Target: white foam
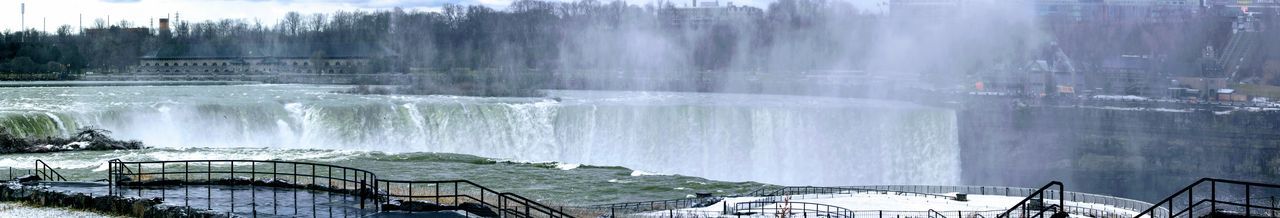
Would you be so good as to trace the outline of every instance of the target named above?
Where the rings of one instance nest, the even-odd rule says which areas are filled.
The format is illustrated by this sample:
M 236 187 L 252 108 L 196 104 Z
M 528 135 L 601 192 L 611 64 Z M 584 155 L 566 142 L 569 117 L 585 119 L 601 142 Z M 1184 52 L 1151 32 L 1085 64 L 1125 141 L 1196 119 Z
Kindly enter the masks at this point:
M 570 170 L 578 168 L 582 166 L 582 164 L 572 164 L 560 163 L 556 163 L 556 168 L 562 170 Z
M 641 176 L 660 176 L 671 175 L 669 174 L 665 174 L 650 172 L 638 170 L 635 170 L 630 173 L 630 176 L 636 177 Z

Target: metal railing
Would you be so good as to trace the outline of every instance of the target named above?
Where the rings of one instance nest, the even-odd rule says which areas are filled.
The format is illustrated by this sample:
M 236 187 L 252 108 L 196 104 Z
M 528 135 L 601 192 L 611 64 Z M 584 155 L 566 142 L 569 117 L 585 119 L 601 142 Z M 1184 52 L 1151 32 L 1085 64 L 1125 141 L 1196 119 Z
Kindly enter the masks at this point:
M 67 181 L 67 179 L 47 164 L 41 160 L 37 159 L 34 164 L 34 167 L 31 169 L 24 169 L 26 173 L 21 175 L 33 175 L 38 176 L 41 180 L 60 181 Z M 13 167 L 8 167 L 8 177 L 6 177 L 5 181 L 12 181 L 17 180 L 19 176 L 14 174 L 15 171 Z M 21 170 L 19 173 L 23 173 Z
M 943 193 L 965 193 L 973 195 L 988 195 L 1018 197 L 1026 197 L 1040 190 L 1031 188 L 988 186 L 943 186 L 921 185 L 876 185 L 872 186 L 816 187 L 808 186 L 782 187 L 768 187 L 760 188 L 744 194 L 732 195 L 728 197 L 766 197 L 755 201 L 765 202 L 772 201 L 779 201 L 781 196 L 805 199 L 805 196 L 822 195 L 817 197 L 833 197 L 844 194 L 876 192 L 915 195 L 955 200 L 954 196 L 939 194 Z M 1127 198 L 1058 190 L 1043 190 L 1045 199 L 1065 200 L 1067 205 L 1055 208 L 1069 213 L 1099 217 L 1128 217 L 1154 204 Z M 649 211 L 667 211 L 660 213 L 687 217 L 698 214 L 711 216 L 713 212 L 701 211 L 677 210 L 713 204 L 724 198 L 715 197 L 711 198 L 690 198 L 666 200 L 618 203 L 573 207 L 575 209 L 592 210 L 596 213 L 617 217 L 622 214 L 639 213 Z M 916 217 L 927 216 L 928 211 L 912 211 L 860 210 L 854 212 L 856 216 L 867 217 Z M 976 218 L 998 217 L 1004 210 L 997 211 L 953 211 L 939 212 L 957 217 Z M 734 210 L 725 204 L 723 211 L 714 212 L 720 214 L 730 213 Z M 644 215 L 631 214 L 635 216 L 654 217 L 659 213 L 648 213 Z
M 751 202 L 741 202 L 735 204 L 733 214 L 744 214 L 767 213 L 776 214 L 788 217 L 809 217 L 811 213 L 816 217 L 854 217 L 854 211 L 841 207 L 832 205 L 816 203 L 784 201 L 780 202 L 775 201 L 765 202 L 759 202 L 753 201 Z
M 649 211 L 656 211 L 682 209 L 695 207 L 700 205 L 704 205 L 721 201 L 723 197 L 707 197 L 703 198 L 688 198 L 664 200 L 629 202 L 572 207 L 578 209 L 592 211 L 603 215 L 607 214 L 611 217 L 616 217 L 620 214 L 625 214 Z
M 429 199 L 438 204 L 452 206 L 460 206 L 465 203 L 477 203 L 488 207 L 497 209 L 496 213 L 502 216 L 529 217 L 544 217 L 557 218 L 573 216 L 556 209 L 515 194 L 496 191 L 466 180 L 424 181 L 378 180 L 378 191 L 383 197 L 384 203 L 389 203 L 393 200 L 414 201 Z
M 282 186 L 351 194 L 358 198 L 360 209 L 366 209 L 366 203 L 372 203 L 374 208 L 380 211 L 389 209 L 387 205 L 396 199 L 404 203 L 431 203 L 464 211 L 468 215 L 478 213 L 469 209 L 485 209 L 481 208 L 462 208 L 467 203 L 476 203 L 499 211 L 493 212 L 505 217 L 527 217 L 572 218 L 573 216 L 516 194 L 499 192 L 466 180 L 428 181 L 382 180 L 374 173 L 360 169 L 327 164 L 286 161 L 262 160 L 191 160 L 126 162 L 116 159 L 108 162 L 109 195 L 123 194 L 116 186 L 134 186 L 138 187 L 199 184 L 222 185 L 251 185 Z M 142 189 L 138 189 L 138 195 L 142 197 Z
M 997 216 L 999 218 L 1007 218 L 1012 216 L 1010 215 L 1016 211 L 1019 212 L 1022 218 L 1026 218 L 1033 217 L 1038 218 L 1046 211 L 1057 208 L 1055 211 L 1061 211 L 1060 205 L 1065 205 L 1065 201 L 1062 195 L 1064 188 L 1062 183 L 1058 181 L 1052 181 L 1029 195 L 1009 209 Z M 1045 191 L 1055 186 L 1057 187 L 1058 201 L 1058 207 L 1054 207 L 1046 204 L 1045 199 Z M 1039 211 L 1034 215 L 1030 215 L 1028 214 L 1033 211 Z
M 161 186 L 179 184 L 187 185 L 192 184 L 265 185 L 272 183 L 283 185 L 302 185 L 315 189 L 352 194 L 359 200 L 361 209 L 366 208 L 366 203 L 377 203 L 376 197 L 371 190 L 377 190 L 377 175 L 361 169 L 325 164 L 300 162 L 265 160 L 192 160 L 127 162 L 116 160 L 110 160 L 108 168 L 109 195 L 121 194 L 115 186 Z M 143 189 L 137 189 L 140 197 Z
M 927 218 L 947 218 L 946 216 L 939 212 L 933 209 L 930 209 L 926 212 L 928 212 Z
M 854 212 L 854 217 L 875 218 L 896 218 L 919 217 L 935 217 L 942 216 L 950 218 L 977 218 L 994 217 L 1005 211 L 1003 210 L 969 211 L 947 211 L 943 210 L 909 211 L 879 210 L 858 210 Z
M 67 181 L 67 179 L 60 174 L 51 167 L 46 163 L 41 160 L 37 159 L 35 162 L 34 171 L 40 178 L 44 180 L 55 181 Z
M 1154 204 L 1132 199 L 1102 195 L 1068 191 L 1064 191 L 1060 194 L 1068 204 L 1064 208 L 1068 211 L 1084 214 L 1113 214 L 1134 213 L 1129 211 L 1140 211 L 1152 207 Z M 990 195 L 1020 197 L 1028 196 L 1038 190 L 1033 188 L 990 186 L 945 186 L 923 185 L 877 185 L 875 186 L 849 186 L 856 188 L 909 192 L 932 193 L 966 193 L 972 195 Z M 1059 196 L 1058 190 L 1045 190 L 1049 195 L 1050 199 Z M 1120 209 L 1125 211 L 1114 210 Z
M 1276 195 L 1280 195 L 1280 185 L 1253 182 L 1208 178 L 1202 178 L 1157 203 L 1153 206 L 1139 213 L 1135 218 L 1143 217 L 1156 218 L 1171 218 L 1183 216 L 1190 217 L 1200 217 L 1207 214 L 1222 213 L 1237 213 L 1246 217 L 1252 217 L 1256 215 L 1269 215 L 1275 218 L 1280 212 L 1280 205 L 1275 201 Z M 1255 199 L 1271 199 L 1270 204 L 1255 204 Z M 1163 213 L 1157 210 L 1162 207 L 1168 210 Z M 1204 194 L 1206 188 L 1208 193 Z M 1195 192 L 1199 188 L 1200 192 Z M 1197 198 L 1197 193 L 1201 195 Z
M 928 197 L 941 198 L 951 200 L 956 200 L 957 198 L 953 196 L 935 194 L 911 191 L 894 190 L 869 188 L 865 187 L 825 187 L 803 186 L 790 186 L 773 189 L 763 188 L 755 190 L 747 194 L 747 196 L 775 196 L 798 195 L 827 194 L 853 192 L 857 193 L 874 192 L 895 192 L 895 194 Z

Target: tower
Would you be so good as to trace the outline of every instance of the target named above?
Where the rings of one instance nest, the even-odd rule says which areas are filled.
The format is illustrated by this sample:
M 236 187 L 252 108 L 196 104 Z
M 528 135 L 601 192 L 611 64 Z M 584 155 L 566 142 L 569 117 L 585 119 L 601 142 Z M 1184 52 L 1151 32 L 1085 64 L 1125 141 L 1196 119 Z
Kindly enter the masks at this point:
M 170 20 L 167 18 L 160 18 L 159 21 L 159 30 L 165 32 L 167 32 L 170 28 Z

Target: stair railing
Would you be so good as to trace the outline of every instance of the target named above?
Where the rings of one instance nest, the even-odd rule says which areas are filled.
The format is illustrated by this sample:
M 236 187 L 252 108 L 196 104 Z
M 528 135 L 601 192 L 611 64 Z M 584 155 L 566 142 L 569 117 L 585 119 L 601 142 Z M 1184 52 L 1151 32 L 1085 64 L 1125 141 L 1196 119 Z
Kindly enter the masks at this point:
M 1210 208 L 1203 214 L 1224 213 L 1229 211 L 1219 207 L 1232 207 L 1243 208 L 1243 217 L 1252 217 L 1254 210 L 1271 211 L 1270 215 L 1274 216 L 1280 211 L 1280 207 L 1276 206 L 1274 201 L 1271 205 L 1260 205 L 1253 202 L 1258 193 L 1269 194 L 1280 194 L 1280 185 L 1242 181 L 1208 178 L 1202 178 L 1160 201 L 1156 203 L 1151 207 L 1139 213 L 1135 218 L 1171 218 L 1183 216 L 1190 217 L 1200 217 L 1196 213 L 1196 208 L 1208 204 Z M 1195 193 L 1197 188 L 1204 189 L 1206 185 L 1209 192 L 1206 199 L 1202 193 L 1198 201 Z M 1243 188 L 1243 193 L 1229 193 L 1228 189 L 1238 191 Z M 1239 198 L 1228 198 L 1234 195 L 1244 195 Z M 1176 210 L 1176 206 L 1183 206 Z M 1232 201 L 1228 199 L 1241 199 Z
M 67 181 L 67 179 L 60 174 L 47 164 L 41 160 L 37 159 L 35 162 L 35 171 L 36 175 L 45 180 L 54 181 Z
M 997 218 L 1009 218 L 1012 213 L 1020 210 L 1020 217 L 1025 218 L 1029 218 L 1033 216 L 1027 216 L 1033 211 L 1038 211 L 1037 215 L 1055 207 L 1046 206 L 1044 202 L 1046 191 L 1053 187 L 1057 186 L 1057 195 L 1058 205 L 1065 205 L 1065 201 L 1063 197 L 1064 190 L 1062 182 L 1056 181 L 1052 181 L 1034 192 L 1003 213 L 997 216 Z M 1033 205 L 1031 200 L 1036 200 L 1037 204 Z

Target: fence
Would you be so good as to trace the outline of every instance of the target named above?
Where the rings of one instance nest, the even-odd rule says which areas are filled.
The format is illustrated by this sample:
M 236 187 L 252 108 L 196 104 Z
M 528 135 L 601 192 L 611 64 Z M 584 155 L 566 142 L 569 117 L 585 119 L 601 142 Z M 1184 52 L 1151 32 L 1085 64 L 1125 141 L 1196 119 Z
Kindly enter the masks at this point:
M 23 171 L 17 171 L 22 175 L 34 175 L 39 177 L 43 180 L 54 181 L 67 181 L 67 179 L 51 167 L 46 163 L 41 160 L 37 159 L 34 163 L 34 168 L 25 170 L 25 174 Z M 8 167 L 8 176 L 6 180 L 17 180 L 19 175 L 15 175 L 14 167 Z
M 775 196 L 798 195 L 826 194 L 847 193 L 884 192 L 895 192 L 895 194 L 928 197 L 941 198 L 951 200 L 956 200 L 956 197 L 944 195 L 926 193 L 914 191 L 893 190 L 885 189 L 880 189 L 861 187 L 825 187 L 803 186 L 790 186 L 770 190 L 765 188 L 754 190 L 746 196 Z
M 1063 207 L 1068 211 L 1080 214 L 1087 214 L 1103 216 L 1108 215 L 1114 216 L 1124 214 L 1114 209 L 1133 211 L 1140 211 L 1154 206 L 1154 204 L 1132 199 L 1086 193 L 1063 191 L 1060 195 L 1058 190 L 1046 190 L 1048 199 L 1053 199 L 1058 196 L 1062 196 L 1063 200 L 1070 201 Z M 930 193 L 964 193 L 974 195 L 990 195 L 1020 197 L 1029 196 L 1038 189 L 1015 187 L 983 186 L 938 186 L 916 185 L 879 185 L 877 186 L 850 186 L 854 188 L 860 188 L 878 190 Z
M 420 199 L 431 199 L 438 204 L 453 206 L 461 206 L 465 203 L 475 203 L 498 209 L 497 213 L 504 217 L 511 215 L 527 217 L 544 217 L 557 218 L 573 216 L 556 209 L 512 193 L 501 193 L 466 180 L 426 181 L 378 180 L 378 192 L 384 196 L 383 200 L 388 203 L 393 200 L 416 201 Z
M 939 198 L 955 200 L 954 196 L 944 195 L 939 193 L 964 193 L 976 195 L 989 195 L 1019 197 L 1027 197 L 1040 190 L 1031 188 L 987 186 L 938 186 L 916 185 L 878 185 L 868 186 L 816 187 L 811 186 L 773 187 L 760 188 L 744 194 L 735 195 L 731 197 L 766 197 L 755 201 L 763 202 L 780 201 L 779 196 L 801 197 L 817 195 L 828 195 L 832 197 L 843 194 L 876 192 Z M 1136 212 L 1153 206 L 1153 204 L 1131 199 L 1109 196 L 1058 190 L 1042 190 L 1045 199 L 1058 200 L 1065 205 L 1055 209 L 1077 214 L 1098 217 L 1129 217 Z M 710 217 L 721 216 L 736 209 L 727 207 L 721 211 L 703 211 L 677 210 L 699 206 L 707 206 L 722 198 L 687 198 L 670 200 L 635 202 L 596 205 L 574 208 L 586 210 L 606 211 L 602 213 L 616 218 L 619 214 L 638 213 L 632 216 L 645 217 L 655 217 L 660 214 L 664 217 L 674 216 L 679 217 Z M 927 211 L 909 211 L 859 210 L 852 213 L 857 216 L 866 217 L 924 217 L 929 215 Z M 1002 211 L 938 211 L 943 214 L 956 217 L 977 218 L 998 217 Z M 646 211 L 666 211 L 658 213 L 640 213 Z
M 41 178 L 46 180 L 55 181 L 67 181 L 66 178 L 56 171 L 46 163 L 41 160 L 37 159 L 35 162 L 35 173 Z
M 816 216 L 820 214 L 827 214 L 833 217 L 837 216 L 855 218 L 859 217 L 866 218 L 918 218 L 937 217 L 941 216 L 949 218 L 982 218 L 995 217 L 1004 212 L 1004 210 L 972 211 L 904 211 L 882 210 L 854 210 L 844 211 L 833 206 L 828 211 L 820 213 L 809 213 L 808 216 Z M 731 217 L 735 218 L 744 217 L 777 217 L 780 208 L 772 208 L 765 206 L 765 208 L 743 209 L 736 213 L 724 213 L 723 211 L 695 210 L 678 210 L 652 211 L 647 213 L 627 214 L 620 214 L 616 216 L 604 216 L 607 217 L 626 217 L 649 218 L 705 218 L 714 217 L 727 218 Z M 809 206 L 806 211 L 811 211 L 825 209 L 820 206 Z M 792 212 L 789 217 L 803 217 L 807 214 Z M 797 204 L 797 202 L 792 202 L 792 204 Z M 802 204 L 801 208 L 806 207 Z
M 1191 184 L 1159 202 L 1154 206 L 1143 211 L 1135 217 L 1163 218 L 1188 217 L 1197 217 L 1216 214 L 1241 215 L 1245 217 L 1264 216 L 1277 217 L 1280 213 L 1280 203 L 1276 202 L 1277 197 L 1280 193 L 1280 185 L 1209 178 L 1203 178 Z M 1169 209 L 1162 211 L 1158 210 L 1158 206 Z M 1196 197 L 1198 192 L 1201 197 Z
M 825 204 L 816 203 L 784 201 L 780 202 L 773 201 L 769 202 L 759 202 L 753 201 L 751 202 L 744 202 L 736 203 L 734 207 L 736 209 L 733 214 L 738 215 L 749 215 L 757 213 L 782 214 L 786 214 L 786 217 L 807 217 L 811 216 L 818 217 L 854 217 L 854 211 L 842 207 Z
M 1062 183 L 1057 181 L 1053 181 L 1032 193 L 1009 209 L 1005 212 L 996 217 L 999 218 L 1011 218 L 1014 212 L 1019 212 L 1019 215 L 1023 218 L 1040 218 L 1047 211 L 1061 211 L 1061 205 L 1065 205 L 1065 202 L 1062 196 L 1064 187 Z M 1046 193 L 1045 191 L 1056 186 L 1058 190 L 1058 203 L 1056 206 L 1050 205 L 1045 205 Z M 1033 215 L 1028 215 L 1033 211 L 1037 212 Z
M 608 215 L 611 217 L 616 217 L 620 214 L 625 214 L 649 211 L 655 211 L 672 210 L 688 208 L 699 206 L 703 206 L 718 202 L 724 198 L 718 197 L 706 197 L 702 198 L 692 198 L 631 202 L 573 207 L 574 210 L 583 211 L 579 213 L 591 214 L 594 213 L 600 215 Z
M 501 193 L 466 180 L 424 181 L 380 180 L 375 173 L 360 169 L 326 164 L 300 162 L 264 160 L 191 160 L 126 162 L 112 159 L 108 164 L 109 195 L 124 194 L 115 186 L 163 186 L 201 184 L 224 185 L 262 185 L 312 189 L 351 194 L 359 198 L 360 209 L 365 209 L 368 202 L 377 210 L 390 210 L 389 206 L 392 201 L 400 201 L 402 211 L 405 204 L 425 203 L 418 200 L 433 200 L 434 206 L 450 206 L 467 214 L 484 213 L 484 208 L 464 208 L 470 202 L 497 209 L 501 216 L 529 217 L 570 218 L 574 217 L 560 211 L 512 193 Z M 138 188 L 138 196 L 143 192 Z

